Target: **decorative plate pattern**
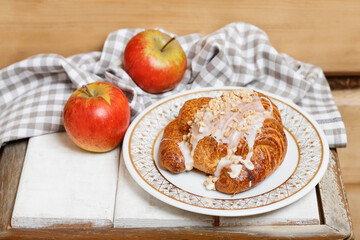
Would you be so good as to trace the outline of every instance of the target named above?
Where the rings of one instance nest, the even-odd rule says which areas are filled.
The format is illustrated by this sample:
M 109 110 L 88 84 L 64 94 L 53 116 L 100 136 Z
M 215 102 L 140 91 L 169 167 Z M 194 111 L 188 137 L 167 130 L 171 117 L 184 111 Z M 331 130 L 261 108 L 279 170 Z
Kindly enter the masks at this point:
M 195 212 L 212 215 L 225 216 L 236 216 L 256 214 L 273 210 L 288 205 L 306 194 L 319 182 L 326 169 L 329 156 L 328 146 L 324 135 L 316 123 L 296 105 L 271 94 L 266 93 L 278 107 L 285 127 L 288 133 L 288 141 L 292 136 L 294 144 L 288 151 L 295 151 L 287 160 L 297 167 L 281 170 L 290 176 L 272 189 L 259 186 L 256 194 L 246 196 L 242 192 L 231 197 L 219 194 L 214 198 L 200 192 L 186 190 L 173 183 L 170 175 L 164 176 L 163 171 L 157 165 L 157 143 L 161 137 L 163 129 L 170 121 L 176 117 L 184 102 L 190 99 L 201 97 L 216 97 L 221 95 L 223 91 L 230 91 L 229 87 L 222 89 L 208 89 L 200 91 L 194 91 L 180 94 L 164 100 L 149 107 L 139 116 L 134 120 L 126 134 L 123 145 L 123 154 L 126 165 L 133 178 L 148 192 L 161 200 L 174 206 Z

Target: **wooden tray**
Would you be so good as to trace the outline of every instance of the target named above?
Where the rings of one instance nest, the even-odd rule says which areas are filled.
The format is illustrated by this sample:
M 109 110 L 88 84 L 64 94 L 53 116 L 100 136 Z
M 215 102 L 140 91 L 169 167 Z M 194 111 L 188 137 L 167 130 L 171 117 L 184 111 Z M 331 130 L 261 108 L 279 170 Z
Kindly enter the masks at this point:
M 26 151 L 28 140 L 19 140 L 8 144 L 1 150 L 0 161 L 0 178 L 1 182 L 0 189 L 0 217 L 0 237 L 26 238 L 41 239 L 53 238 L 82 239 L 88 238 L 95 239 L 113 239 L 121 237 L 125 239 L 141 238 L 154 239 L 208 239 L 221 237 L 231 239 L 242 237 L 263 238 L 284 238 L 295 237 L 299 238 L 334 239 L 353 239 L 353 234 L 347 201 L 344 189 L 336 150 L 332 149 L 333 157 L 330 161 L 327 173 L 316 188 L 319 201 L 320 219 L 320 224 L 306 225 L 289 222 L 286 225 L 282 224 L 261 226 L 257 225 L 247 226 L 220 226 L 220 217 L 214 217 L 214 227 L 202 227 L 150 228 L 94 228 L 83 226 L 67 228 L 25 229 L 16 229 L 11 227 L 10 221 Z

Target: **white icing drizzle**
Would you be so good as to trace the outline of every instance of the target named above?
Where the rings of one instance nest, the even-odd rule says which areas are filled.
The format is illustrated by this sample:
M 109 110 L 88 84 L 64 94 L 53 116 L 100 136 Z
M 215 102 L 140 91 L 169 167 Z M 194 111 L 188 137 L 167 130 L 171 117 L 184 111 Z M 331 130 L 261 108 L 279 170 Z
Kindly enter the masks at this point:
M 229 174 L 231 178 L 235 178 L 239 176 L 242 169 L 242 165 L 238 164 L 231 164 L 230 166 L 231 172 L 229 172 Z
M 230 160 L 225 159 L 227 158 L 222 158 L 219 162 L 214 173 L 215 178 L 216 177 L 219 177 L 222 169 L 225 167 L 230 166 L 228 165 L 232 164 L 232 161 Z
M 226 143 L 228 147 L 227 157 L 221 159 L 215 171 L 214 176 L 218 178 L 223 167 L 230 167 L 231 171 L 229 174 L 232 178 L 238 177 L 243 170 L 242 166 L 250 170 L 254 170 L 254 165 L 251 161 L 256 136 L 260 131 L 266 118 L 272 118 L 272 114 L 273 108 L 271 103 L 268 98 L 258 96 L 254 91 L 244 88 L 238 91 L 226 92 L 220 97 L 210 100 L 209 104 L 196 113 L 194 122 L 191 123 L 189 141 L 192 147 L 192 151 L 188 152 L 184 151 L 187 157 L 192 159 L 195 149 L 199 141 L 203 138 L 210 135 L 214 137 L 217 142 Z M 241 156 L 235 156 L 234 154 L 239 143 L 242 137 L 246 138 L 249 151 L 244 160 Z M 266 111 L 261 102 L 261 98 L 269 102 L 271 108 L 270 111 Z
M 192 144 L 192 149 L 191 156 L 193 156 L 195 148 L 200 140 L 205 137 L 211 135 L 219 142 L 228 144 L 228 155 L 221 159 L 214 174 L 215 177 L 219 177 L 222 168 L 229 166 L 232 171 L 229 173 L 231 177 L 238 177 L 243 166 L 250 170 L 254 170 L 254 166 L 251 161 L 256 135 L 259 133 L 265 119 L 272 118 L 272 104 L 267 98 L 263 97 L 260 98 L 256 93 L 251 90 L 245 88 L 238 91 L 226 92 L 220 97 L 211 100 L 208 105 L 204 107 L 196 113 L 194 122 L 191 124 L 190 137 L 190 144 Z M 242 137 L 245 137 L 247 142 L 249 151 L 244 160 L 241 156 L 235 156 L 234 153 Z M 265 110 L 261 102 L 262 98 L 270 102 L 271 112 Z
M 210 183 L 206 185 L 205 186 L 207 190 L 215 190 L 215 183 L 211 182 L 213 183 Z
M 241 91 L 246 91 L 245 94 L 251 95 L 251 102 L 246 102 L 242 99 L 234 94 L 230 95 L 236 99 L 232 99 L 228 102 L 218 104 L 222 107 L 215 112 L 211 112 L 205 108 L 199 110 L 196 116 L 200 116 L 200 118 L 196 118 L 191 127 L 191 131 L 195 138 L 192 143 L 193 149 L 194 150 L 199 140 L 207 136 L 211 135 L 213 129 L 217 129 L 213 136 L 216 140 L 228 144 L 228 148 L 236 148 L 242 136 L 246 135 L 249 147 L 252 147 L 257 133 L 257 129 L 261 127 L 264 120 L 268 117 L 263 113 L 265 110 L 261 103 L 260 98 L 252 91 L 248 92 L 244 89 Z M 220 97 L 210 101 L 210 102 L 214 100 L 214 102 L 225 101 Z M 235 126 L 235 125 L 241 128 L 239 131 Z M 236 111 L 232 111 L 233 107 L 237 109 Z
M 192 170 L 193 168 L 194 163 L 193 158 L 191 154 L 189 146 L 187 142 L 183 141 L 178 144 L 178 145 L 182 153 L 185 160 L 185 170 L 188 171 Z
M 240 161 L 247 169 L 252 170 L 254 169 L 254 165 L 251 161 L 251 158 L 253 154 L 253 152 L 249 152 L 246 157 L 244 161 L 241 157 L 240 155 Z
M 231 154 L 231 159 L 228 159 L 228 155 L 220 160 L 218 165 L 217 166 L 215 171 L 214 174 L 215 177 L 219 177 L 221 172 L 224 167 L 229 167 L 231 170 L 231 172 L 228 172 L 231 178 L 234 178 L 239 177 L 240 174 L 243 169 L 242 166 L 250 170 L 254 170 L 254 165 L 251 161 L 251 158 L 253 154 L 253 152 L 248 153 L 245 159 L 244 158 L 243 160 L 241 156 L 239 156 Z
M 215 177 L 211 175 L 204 181 L 204 184 L 207 190 L 216 190 L 215 186 L 215 182 L 216 182 L 218 178 Z
M 192 171 L 194 163 L 193 158 L 194 151 L 199 141 L 203 138 L 210 135 L 214 137 L 217 142 L 226 143 L 228 151 L 226 156 L 220 160 L 213 175 L 209 176 L 204 183 L 207 190 L 215 190 L 215 183 L 219 177 L 221 172 L 225 166 L 231 169 L 228 173 L 231 178 L 237 178 L 245 168 L 250 170 L 254 170 L 254 165 L 251 161 L 256 135 L 261 132 L 261 128 L 265 119 L 272 118 L 273 107 L 269 99 L 263 97 L 259 97 L 256 93 L 251 90 L 245 88 L 238 91 L 226 92 L 220 97 L 211 100 L 208 105 L 204 107 L 196 113 L 194 122 L 189 122 L 190 127 L 190 133 L 184 137 L 184 141 L 178 143 L 180 149 L 185 159 L 185 171 Z M 246 138 L 249 152 L 244 159 L 240 156 L 234 154 L 242 137 Z M 267 112 L 264 108 L 261 102 L 261 98 L 269 102 L 271 108 Z M 251 180 L 248 187 L 252 186 Z M 162 139 L 166 141 L 171 139 Z

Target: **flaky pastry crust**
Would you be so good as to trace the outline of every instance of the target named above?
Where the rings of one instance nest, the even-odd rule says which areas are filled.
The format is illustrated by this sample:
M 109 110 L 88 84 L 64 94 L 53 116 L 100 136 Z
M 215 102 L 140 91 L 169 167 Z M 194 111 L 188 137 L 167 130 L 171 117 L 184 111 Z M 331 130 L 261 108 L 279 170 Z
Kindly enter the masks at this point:
M 234 194 L 245 191 L 257 185 L 274 172 L 285 158 L 287 147 L 287 140 L 279 111 L 276 105 L 266 96 L 259 91 L 245 91 L 241 92 L 226 93 L 220 99 L 204 98 L 198 98 L 187 101 L 180 110 L 178 117 L 169 123 L 166 127 L 159 148 L 159 159 L 161 167 L 173 173 L 180 173 L 193 167 L 212 176 L 207 181 L 207 186 L 213 185 L 212 189 L 229 194 Z M 225 106 L 222 101 L 230 103 L 228 111 L 222 110 L 218 106 Z M 184 153 L 184 146 L 188 148 L 192 159 L 187 159 L 190 155 Z M 219 120 L 223 116 L 230 119 Z M 220 125 L 225 122 L 228 126 Z

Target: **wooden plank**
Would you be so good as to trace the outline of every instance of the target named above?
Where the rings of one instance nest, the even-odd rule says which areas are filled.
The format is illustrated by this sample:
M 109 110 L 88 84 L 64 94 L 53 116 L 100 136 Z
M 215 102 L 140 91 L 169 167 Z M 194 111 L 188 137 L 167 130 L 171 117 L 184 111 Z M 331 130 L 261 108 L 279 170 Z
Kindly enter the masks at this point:
M 239 217 L 220 217 L 220 226 L 251 226 L 274 225 L 286 225 L 290 224 L 297 225 L 315 225 L 320 224 L 320 219 L 318 206 L 316 192 L 314 188 L 313 190 L 299 200 L 287 206 L 280 209 L 274 211 L 253 216 Z
M 360 185 L 359 183 L 355 184 L 346 184 L 345 182 L 345 187 L 348 199 L 349 204 L 349 208 L 351 212 L 351 217 L 353 225 L 354 231 L 354 235 L 356 236 L 360 236 L 360 189 Z
M 332 149 L 327 171 L 322 179 L 319 184 L 320 196 L 321 202 L 320 202 L 323 214 L 324 222 L 326 225 L 335 230 L 341 235 L 345 238 L 352 238 L 353 236 L 352 225 L 350 217 L 349 209 L 347 200 L 343 184 L 340 167 L 336 151 Z
M 348 144 L 346 148 L 339 148 L 338 151 L 340 161 L 343 172 L 343 178 L 346 183 L 360 184 L 360 174 L 359 176 L 360 169 L 360 153 L 359 149 L 360 143 L 360 126 L 359 122 L 360 116 L 360 88 L 356 89 L 336 90 L 332 92 L 335 102 L 338 107 L 344 121 L 347 133 L 348 140 Z
M 235 240 L 244 238 L 249 239 L 287 239 L 291 238 L 304 239 L 344 239 L 344 236 L 339 233 L 335 230 L 325 225 L 307 225 L 303 226 L 289 225 L 284 226 L 265 226 L 231 227 L 201 228 L 149 228 L 141 229 L 137 228 L 119 229 L 115 229 L 79 230 L 69 229 L 65 231 L 60 231 L 45 229 L 12 229 L 8 235 L 13 238 L 40 239 L 47 239 L 51 238 L 62 239 L 107 239 L 111 240 L 120 239 L 151 239 L 155 240 L 162 239 L 194 239 L 198 240 L 221 239 Z
M 350 89 L 353 89 L 360 88 L 360 76 L 350 76 L 346 77 L 334 76 L 327 76 L 327 79 L 329 84 L 331 88 L 331 90 Z
M 0 160 L 0 232 L 8 228 L 15 200 L 17 189 L 19 182 L 28 141 L 27 139 L 23 140 L 20 140 L 9 143 L 5 147 L 1 149 Z
M 221 227 L 215 228 L 160 228 L 138 229 L 127 228 L 123 229 L 96 229 L 92 228 L 82 229 L 69 229 L 63 230 L 57 229 L 11 229 L 5 232 L 0 232 L 0 237 L 22 238 L 33 239 L 46 239 L 50 238 L 63 239 L 118 239 L 119 237 L 123 239 L 214 239 L 222 238 L 231 239 L 237 239 L 243 237 L 249 237 L 253 239 L 266 237 L 266 239 L 287 239 L 292 236 L 304 239 L 343 239 L 347 237 L 351 237 L 348 232 L 344 232 L 335 225 L 331 226 L 323 225 L 310 225 L 262 226 Z M 338 185 L 334 189 L 332 185 L 334 183 L 338 184 L 342 182 L 339 179 L 340 174 L 337 168 L 330 168 L 330 177 L 325 177 L 322 181 L 323 183 L 320 192 L 324 191 L 328 193 L 337 195 L 339 193 L 331 190 L 341 190 L 342 184 Z M 328 213 L 324 217 L 326 222 L 329 216 L 329 212 L 334 211 L 338 212 L 338 208 L 333 208 L 332 204 L 324 204 L 323 209 Z M 345 200 L 344 210 L 347 211 L 347 205 Z M 340 222 L 346 220 L 346 218 L 340 218 Z M 338 161 L 335 155 L 334 162 Z M 328 172 L 325 176 L 329 175 Z
M 114 224 L 114 228 L 142 228 L 157 227 L 155 228 L 164 227 L 212 227 L 214 222 L 214 217 L 210 216 L 193 213 L 174 207 L 160 201 L 149 194 L 136 183 L 132 178 L 126 168 L 124 161 L 121 156 L 117 189 L 117 194 L 115 207 Z
M 90 227 L 94 228 L 99 227 L 112 227 L 113 221 L 117 179 L 119 155 L 120 149 L 119 147 L 109 152 L 99 154 L 87 152 L 75 146 L 65 132 L 60 133 L 50 134 L 31 138 L 29 142 L 11 221 L 12 228 L 67 228 Z
M 104 40 L 109 32 L 122 28 L 149 28 L 160 27 L 180 35 L 198 32 L 204 34 L 210 33 L 229 23 L 237 21 L 247 22 L 262 28 L 269 36 L 272 43 L 280 52 L 284 52 L 297 59 L 320 66 L 329 74 L 341 73 L 346 74 L 360 74 L 360 14 L 360 2 L 356 0 L 313 1 L 309 0 L 297 1 L 278 0 L 274 1 L 259 0 L 255 1 L 249 0 L 239 1 L 227 0 L 223 1 L 209 0 L 192 1 L 188 0 L 181 1 L 143 0 L 125 1 L 109 0 L 105 2 L 98 0 L 83 2 L 75 0 L 63 1 L 46 0 L 40 1 L 2 0 L 0 11 L 0 53 L 2 57 L 0 61 L 0 68 L 35 54 L 40 53 L 52 52 L 67 56 L 77 53 L 101 50 Z

